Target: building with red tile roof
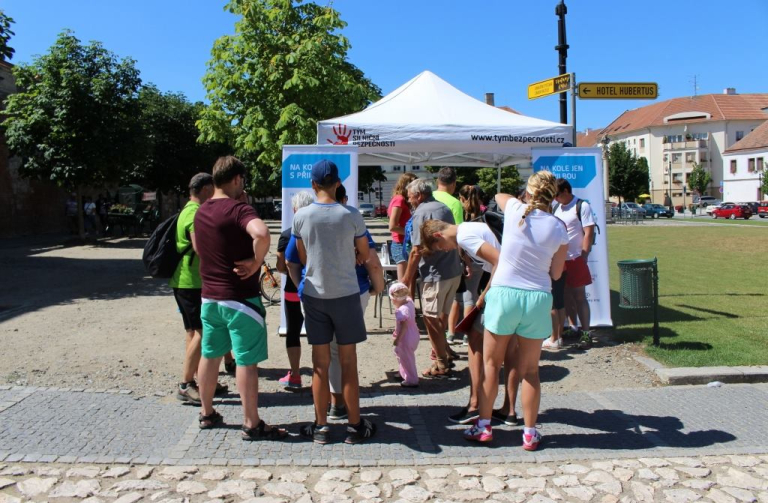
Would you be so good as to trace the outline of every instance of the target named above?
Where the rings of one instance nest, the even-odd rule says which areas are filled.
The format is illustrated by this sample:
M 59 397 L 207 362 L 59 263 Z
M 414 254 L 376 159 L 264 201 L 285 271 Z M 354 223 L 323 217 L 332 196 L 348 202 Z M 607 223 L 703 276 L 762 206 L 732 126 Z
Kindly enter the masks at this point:
M 635 109 L 626 111 L 600 132 L 599 136 L 607 135 L 610 142 L 621 141 L 637 156 L 647 158 L 650 170 L 650 193 L 653 197 L 653 202 L 663 202 L 666 193 L 671 193 L 674 205 L 691 202 L 691 194 L 687 193 L 687 181 L 694 164 L 699 164 L 709 170 L 713 179 L 707 194 L 721 198 L 726 177 L 723 154 L 768 120 L 768 93 L 754 94 L 737 94 L 734 88 L 728 88 L 722 93 L 670 99 Z M 591 138 L 585 137 L 583 141 L 588 142 Z
M 762 182 L 766 175 L 765 168 L 768 161 L 768 121 L 765 121 L 742 139 L 723 152 L 725 170 L 723 184 L 725 200 L 741 202 L 760 201 L 768 198 L 760 189 Z

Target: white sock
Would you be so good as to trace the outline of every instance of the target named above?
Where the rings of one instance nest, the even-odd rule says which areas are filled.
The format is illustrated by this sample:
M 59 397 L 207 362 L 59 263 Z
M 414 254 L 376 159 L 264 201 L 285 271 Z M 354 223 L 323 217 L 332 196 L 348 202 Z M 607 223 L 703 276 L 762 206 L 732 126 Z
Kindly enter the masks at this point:
M 489 427 L 491 423 L 491 420 L 479 419 L 477 423 L 478 428 L 482 428 Z
M 536 428 L 534 427 L 530 428 L 528 427 L 524 427 L 524 434 L 532 436 L 535 436 L 536 432 Z

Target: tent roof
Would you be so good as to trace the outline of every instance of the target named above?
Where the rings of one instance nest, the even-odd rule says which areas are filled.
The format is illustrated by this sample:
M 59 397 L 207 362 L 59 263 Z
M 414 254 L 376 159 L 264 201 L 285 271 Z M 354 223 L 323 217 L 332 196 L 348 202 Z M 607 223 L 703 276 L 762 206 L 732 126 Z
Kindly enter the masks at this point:
M 556 147 L 571 141 L 571 126 L 511 113 L 484 103 L 463 93 L 431 72 L 425 71 L 359 113 L 318 122 L 317 144 L 358 145 L 360 165 L 400 164 L 429 164 L 460 166 L 473 166 L 512 165 L 529 158 L 531 147 Z

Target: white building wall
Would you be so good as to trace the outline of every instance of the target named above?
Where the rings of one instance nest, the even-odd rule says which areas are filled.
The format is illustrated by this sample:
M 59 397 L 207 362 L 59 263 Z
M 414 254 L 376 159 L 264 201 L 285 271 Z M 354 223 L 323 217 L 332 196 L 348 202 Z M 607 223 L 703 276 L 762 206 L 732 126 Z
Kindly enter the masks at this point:
M 768 160 L 768 146 L 766 148 L 738 154 L 725 154 L 723 158 L 725 168 L 723 201 L 748 202 L 762 200 L 759 193 L 760 177 L 765 177 Z M 754 159 L 754 171 L 749 171 L 749 160 Z M 735 173 L 732 172 L 732 164 L 735 160 Z M 761 158 L 763 170 L 759 171 Z

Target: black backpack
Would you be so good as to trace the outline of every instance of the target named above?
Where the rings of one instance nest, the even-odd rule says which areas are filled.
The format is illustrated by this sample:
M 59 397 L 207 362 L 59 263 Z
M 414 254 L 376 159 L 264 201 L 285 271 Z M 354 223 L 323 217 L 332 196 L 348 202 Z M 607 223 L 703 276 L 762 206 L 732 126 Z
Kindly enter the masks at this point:
M 180 213 L 178 213 L 161 223 L 151 234 L 145 246 L 142 259 L 147 273 L 154 278 L 171 278 L 174 274 L 177 267 L 182 258 L 191 249 L 191 244 L 181 253 L 177 252 L 176 241 L 177 224 Z
M 502 238 L 504 223 L 504 217 L 503 213 L 495 211 L 489 209 L 483 214 L 481 218 L 483 222 L 487 225 L 494 234 L 500 243 L 502 242 Z
M 582 221 L 581 213 L 584 200 L 577 198 L 576 209 L 577 217 L 581 225 Z M 599 225 L 596 222 L 594 226 L 596 231 L 593 235 L 592 245 L 596 244 L 597 235 L 601 233 Z M 555 202 L 552 208 L 553 215 L 561 203 Z

